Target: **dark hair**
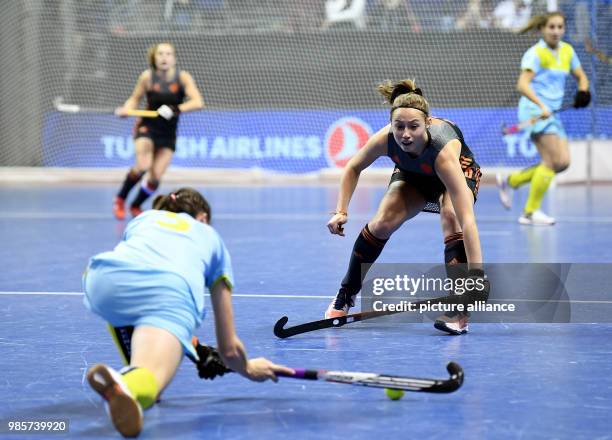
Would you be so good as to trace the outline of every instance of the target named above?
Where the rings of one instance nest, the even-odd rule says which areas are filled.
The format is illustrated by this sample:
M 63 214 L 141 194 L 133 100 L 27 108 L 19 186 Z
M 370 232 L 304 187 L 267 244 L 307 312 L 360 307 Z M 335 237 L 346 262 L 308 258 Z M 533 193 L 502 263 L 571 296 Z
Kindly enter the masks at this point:
M 545 27 L 548 22 L 550 18 L 557 16 L 562 17 L 565 24 L 566 19 L 563 13 L 559 11 L 555 11 L 535 16 L 530 19 L 526 26 L 519 30 L 519 34 L 523 34 L 528 32 L 534 29 L 540 30 Z
M 206 213 L 208 218 L 208 223 L 210 223 L 212 218 L 210 205 L 204 197 L 197 191 L 191 188 L 184 187 L 177 190 L 166 195 L 158 195 L 153 202 L 153 209 L 164 210 L 176 213 L 184 212 L 195 218 L 201 213 Z
M 391 115 L 398 108 L 414 108 L 423 112 L 425 116 L 429 116 L 429 105 L 423 96 L 421 89 L 417 88 L 414 81 L 406 79 L 395 83 L 390 81 L 386 81 L 378 85 L 377 90 L 384 96 L 386 101 L 391 105 Z

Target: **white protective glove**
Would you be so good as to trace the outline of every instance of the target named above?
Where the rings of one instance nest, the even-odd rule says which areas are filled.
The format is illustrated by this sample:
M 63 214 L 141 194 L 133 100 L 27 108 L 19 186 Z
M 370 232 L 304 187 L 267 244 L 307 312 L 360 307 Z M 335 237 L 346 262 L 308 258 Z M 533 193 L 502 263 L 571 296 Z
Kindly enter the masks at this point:
M 167 120 L 171 120 L 174 115 L 174 111 L 167 105 L 163 105 L 157 109 L 158 114 L 163 118 Z

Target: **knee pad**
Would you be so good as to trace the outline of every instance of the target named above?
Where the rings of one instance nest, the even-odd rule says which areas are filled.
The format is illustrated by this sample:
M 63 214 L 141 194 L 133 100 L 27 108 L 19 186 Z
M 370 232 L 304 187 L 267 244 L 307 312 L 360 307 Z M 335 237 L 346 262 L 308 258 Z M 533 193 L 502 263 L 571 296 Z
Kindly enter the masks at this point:
M 464 245 L 462 233 L 457 233 L 450 236 L 445 239 L 445 251 L 444 249 L 445 266 L 447 277 L 453 279 L 464 277 L 467 271 L 467 258 Z
M 462 233 L 457 233 L 451 235 L 445 239 L 445 248 L 444 252 L 445 260 L 445 264 L 450 265 L 465 263 L 467 263 L 467 258 L 464 245 Z

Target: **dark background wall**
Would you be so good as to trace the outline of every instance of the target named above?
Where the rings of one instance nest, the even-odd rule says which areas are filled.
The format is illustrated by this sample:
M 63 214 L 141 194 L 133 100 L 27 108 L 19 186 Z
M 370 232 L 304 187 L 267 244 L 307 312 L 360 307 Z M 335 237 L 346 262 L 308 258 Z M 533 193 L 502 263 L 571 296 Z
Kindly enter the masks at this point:
M 485 30 L 450 34 L 415 34 L 407 32 L 366 32 L 334 31 L 317 34 L 197 36 L 179 38 L 177 45 L 180 66 L 192 72 L 206 96 L 209 105 L 217 107 L 247 108 L 345 108 L 378 106 L 381 100 L 374 88 L 385 79 L 415 78 L 433 105 L 447 107 L 512 106 L 517 97 L 514 91 L 521 55 L 534 41 L 534 37 L 519 37 L 512 34 Z M 125 98 L 140 71 L 145 68 L 144 55 L 148 46 L 157 39 L 111 37 L 107 42 L 111 53 L 121 54 L 126 61 L 119 64 L 109 62 L 107 90 L 117 103 Z M 87 90 L 81 90 L 74 96 L 77 100 L 87 94 Z
M 103 107 L 117 107 L 128 97 L 140 72 L 147 68 L 146 49 L 155 42 L 170 41 L 177 46 L 179 66 L 191 72 L 203 93 L 208 106 L 215 109 L 322 108 L 383 108 L 382 99 L 374 89 L 384 79 L 414 78 L 433 107 L 515 107 L 518 98 L 515 87 L 522 53 L 539 39 L 537 35 L 522 36 L 493 29 L 440 31 L 434 10 L 420 32 L 410 32 L 408 27 L 400 23 L 386 29 L 369 26 L 364 30 L 342 27 L 322 29 L 316 20 L 305 26 L 287 26 L 297 20 L 293 14 L 302 3 L 283 2 L 289 9 L 275 17 L 271 11 L 245 22 L 249 15 L 261 12 L 259 7 L 246 11 L 224 9 L 221 15 L 210 16 L 210 11 L 194 13 L 187 24 L 179 22 L 176 14 L 168 20 L 162 15 L 165 2 L 148 0 L 145 7 L 126 9 L 125 5 L 137 5 L 141 3 L 109 0 L 18 0 L 7 2 L 0 17 L 0 165 L 40 165 L 40 138 L 46 113 L 53 110 L 53 101 L 61 97 L 64 102 Z M 583 40 L 572 41 L 593 83 L 598 105 L 611 105 L 612 85 L 609 68 L 584 52 Z M 600 2 L 609 15 L 597 14 L 597 34 L 608 39 L 611 8 Z M 567 98 L 571 100 L 573 81 L 569 81 Z M 568 25 L 568 37 L 575 35 L 571 21 Z

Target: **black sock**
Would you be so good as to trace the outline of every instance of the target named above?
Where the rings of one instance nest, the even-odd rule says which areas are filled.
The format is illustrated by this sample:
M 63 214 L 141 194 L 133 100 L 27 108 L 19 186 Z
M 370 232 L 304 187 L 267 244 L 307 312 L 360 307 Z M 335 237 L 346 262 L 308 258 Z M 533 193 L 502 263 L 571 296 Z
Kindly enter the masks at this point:
M 460 232 L 451 235 L 445 238 L 445 248 L 444 252 L 446 273 L 448 278 L 454 280 L 461 278 L 465 278 L 467 275 L 467 258 L 463 238 L 463 234 Z M 456 312 L 446 312 L 445 316 L 452 318 L 459 314 Z M 465 312 L 465 315 L 469 316 L 469 313 Z
M 159 185 L 159 181 L 155 180 L 148 180 L 142 184 L 138 193 L 136 197 L 131 204 L 132 207 L 140 207 L 148 197 L 150 197 L 157 189 Z
M 361 289 L 363 280 L 369 268 L 369 265 L 362 274 L 362 264 L 370 264 L 374 263 L 381 253 L 388 239 L 380 239 L 374 236 L 370 231 L 367 224 L 365 225 L 355 242 L 351 256 L 348 269 L 344 278 L 341 284 L 341 288 L 347 296 L 351 296 L 356 295 Z
M 445 244 L 444 254 L 446 271 L 448 278 L 455 279 L 464 276 L 467 271 L 467 258 L 464 245 L 463 234 L 460 232 L 447 236 L 444 242 Z
M 120 190 L 117 194 L 117 196 L 125 200 L 127 197 L 130 191 L 141 179 L 145 173 L 143 172 L 138 172 L 131 169 L 126 176 Z

